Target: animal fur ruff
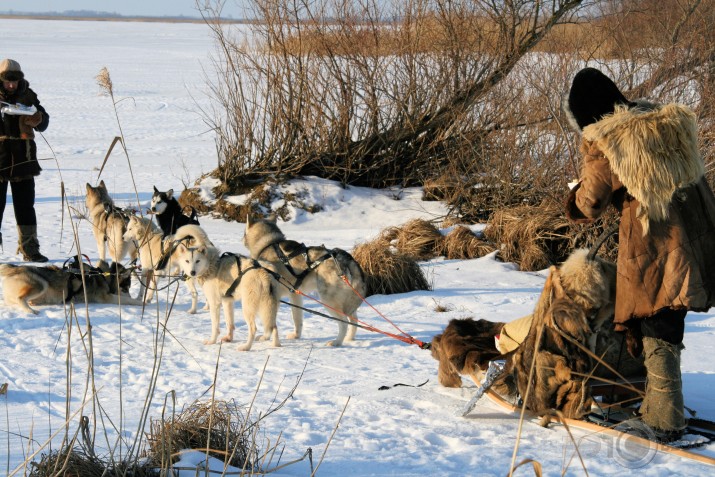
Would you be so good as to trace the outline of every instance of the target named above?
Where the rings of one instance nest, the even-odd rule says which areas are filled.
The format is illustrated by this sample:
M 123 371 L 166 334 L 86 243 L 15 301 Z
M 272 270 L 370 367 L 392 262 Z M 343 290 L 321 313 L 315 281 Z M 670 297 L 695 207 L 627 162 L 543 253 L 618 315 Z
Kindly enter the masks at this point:
M 684 105 L 668 104 L 651 109 L 616 107 L 614 113 L 584 128 L 583 139 L 594 142 L 609 160 L 612 169 L 627 189 L 639 202 L 641 207 L 640 216 L 644 229 L 648 231 L 648 219 L 659 222 L 668 218 L 668 207 L 675 191 L 698 181 L 704 174 L 704 165 L 698 150 L 696 118 L 694 112 Z
M 433 358 L 439 361 L 438 374 L 438 380 L 444 387 L 461 387 L 462 383 L 460 375 L 478 374 L 480 369 L 486 369 L 488 362 L 500 355 L 495 346 L 494 336 L 501 332 L 504 323 L 485 320 L 459 319 L 453 319 L 449 323 L 444 332 L 432 338 L 431 353 Z

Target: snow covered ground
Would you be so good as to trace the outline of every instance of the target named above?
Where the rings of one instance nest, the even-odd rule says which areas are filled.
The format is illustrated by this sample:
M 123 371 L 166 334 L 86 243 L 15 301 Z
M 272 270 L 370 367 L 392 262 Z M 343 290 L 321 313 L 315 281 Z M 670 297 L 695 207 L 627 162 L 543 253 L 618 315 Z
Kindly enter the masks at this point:
M 338 331 L 335 324 L 318 316 L 307 316 L 302 340 L 290 341 L 284 338 L 291 325 L 288 308 L 281 307 L 278 319 L 284 347 L 275 349 L 258 342 L 250 352 L 237 352 L 235 344 L 203 346 L 210 329 L 208 313 L 187 314 L 190 299 L 182 285 L 170 316 L 166 312 L 175 288 L 166 290 L 143 314 L 138 308 L 103 305 L 78 306 L 76 319 L 67 320 L 61 306 L 46 306 L 34 317 L 0 304 L 0 384 L 9 383 L 7 395 L 0 396 L 0 469 L 11 473 L 83 405 L 88 363 L 82 337 L 91 322 L 95 384 L 108 437 L 98 436 L 98 446 L 114 447 L 118 433 L 130 443 L 137 434 L 155 363 L 157 330 L 166 329 L 156 387 L 149 410 L 150 418 L 159 418 L 166 398 L 175 391 L 177 408 L 211 396 L 247 404 L 256 397 L 254 413 L 265 412 L 286 396 L 303 372 L 293 398 L 261 424 L 267 438 L 274 442 L 280 433 L 285 446 L 281 463 L 299 458 L 310 446 L 317 461 L 330 443 L 318 476 L 506 475 L 517 437 L 517 420 L 484 400 L 466 419 L 458 415 L 476 388 L 466 380 L 462 389 L 444 389 L 437 381 L 437 364 L 426 351 L 378 334 L 358 331 L 357 340 L 338 349 L 324 346 Z M 60 266 L 74 251 L 70 221 L 78 229 L 82 251 L 94 261 L 99 257 L 88 221 L 62 212 L 60 185 L 63 180 L 72 206 L 83 211 L 85 183 L 97 184 L 100 164 L 119 128 L 110 99 L 101 95 L 94 77 L 106 66 L 112 78 L 140 206 L 146 207 L 153 188 L 179 190 L 216 166 L 213 138 L 198 115 L 195 101 L 206 107 L 203 71 L 212 68 L 208 57 L 214 47 L 207 26 L 189 24 L 0 20 L 1 56 L 16 59 L 51 116 L 50 127 L 38 141 L 44 171 L 37 181 L 37 210 L 42 251 Z M 435 290 L 369 298 L 370 303 L 402 329 L 424 342 L 440 332 L 450 319 L 469 317 L 508 321 L 531 312 L 545 279 L 545 273 L 520 273 L 515 266 L 486 257 L 468 261 L 436 259 L 421 265 Z M 439 203 L 419 201 L 420 191 L 372 191 L 356 188 L 343 189 L 330 182 L 312 179 L 294 183 L 325 207 L 316 215 L 300 214 L 281 226 L 289 239 L 347 249 L 376 236 L 383 228 L 417 217 L 438 218 L 445 212 Z M 715 360 L 712 355 L 715 312 L 689 315 L 682 363 L 686 403 L 703 417 L 715 420 Z M 584 475 L 564 431 L 525 424 L 516 461 L 531 458 L 543 464 L 544 475 Z M 629 470 L 615 440 L 577 433 L 589 475 L 615 475 Z M 116 149 L 101 176 L 119 205 L 137 204 L 128 159 Z M 636 471 L 645 475 L 711 475 L 712 467 L 660 453 L 650 454 Z M 247 253 L 241 241 L 244 225 L 202 217 L 201 223 L 221 250 Z M 16 263 L 14 214 L 9 200 L 2 226 L 4 244 L 0 261 Z M 308 476 L 311 466 L 306 461 L 280 469 L 274 476 Z M 393 331 L 370 307 L 361 306 L 360 317 L 375 326 Z M 245 338 L 245 325 L 237 312 L 237 342 Z M 101 411 L 90 403 L 81 413 L 97 417 Z M 416 385 L 429 381 L 424 386 L 381 388 L 399 383 Z M 698 451 L 715 457 L 715 444 Z M 78 414 L 72 418 L 70 433 L 77 429 Z M 344 414 L 333 439 L 329 440 L 344 408 Z M 187 463 L 203 460 L 195 454 L 187 456 Z

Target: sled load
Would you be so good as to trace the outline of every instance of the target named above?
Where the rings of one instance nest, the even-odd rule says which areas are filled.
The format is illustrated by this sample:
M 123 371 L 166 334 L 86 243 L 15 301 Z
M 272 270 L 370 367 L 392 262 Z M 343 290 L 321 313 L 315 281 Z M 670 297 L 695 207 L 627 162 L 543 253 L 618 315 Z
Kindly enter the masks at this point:
M 532 314 L 508 323 L 469 319 L 451 320 L 443 333 L 434 337 L 431 348 L 433 357 L 439 361 L 438 377 L 441 384 L 448 387 L 461 387 L 461 375 L 469 376 L 479 383 L 483 382 L 489 363 L 495 360 L 504 360 L 503 370 L 490 388 L 512 403 L 524 399 L 527 409 L 541 415 L 559 412 L 566 418 L 581 418 L 590 412 L 596 393 L 610 402 L 637 399 L 637 383 L 642 383 L 645 373 L 642 357 L 634 358 L 627 352 L 623 335 L 614 331 L 613 320 L 616 272 L 615 265 L 598 257 L 590 257 L 586 249 L 578 249 L 559 267 L 552 266 L 539 299 Z

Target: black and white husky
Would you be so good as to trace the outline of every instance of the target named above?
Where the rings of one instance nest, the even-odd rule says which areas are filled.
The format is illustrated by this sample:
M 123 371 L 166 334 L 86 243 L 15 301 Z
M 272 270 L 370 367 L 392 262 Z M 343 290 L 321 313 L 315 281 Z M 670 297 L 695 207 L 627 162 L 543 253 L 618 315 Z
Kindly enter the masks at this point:
M 195 211 L 192 209 L 191 216 L 184 215 L 182 208 L 178 202 L 173 196 L 174 192 L 172 188 L 165 192 L 161 192 L 154 185 L 154 190 L 151 202 L 151 211 L 155 216 L 164 236 L 175 234 L 177 229 L 185 225 L 193 224 L 199 226 L 199 221 L 197 220 Z

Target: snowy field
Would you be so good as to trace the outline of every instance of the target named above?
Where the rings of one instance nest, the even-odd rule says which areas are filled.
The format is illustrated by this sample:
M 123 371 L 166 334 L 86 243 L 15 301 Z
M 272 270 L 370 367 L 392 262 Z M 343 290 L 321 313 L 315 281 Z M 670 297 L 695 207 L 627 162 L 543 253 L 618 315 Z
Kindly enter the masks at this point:
M 292 342 L 284 338 L 292 325 L 287 307 L 280 308 L 278 321 L 283 347 L 275 349 L 260 341 L 250 352 L 238 352 L 235 344 L 204 346 L 210 330 L 208 312 L 189 315 L 190 297 L 181 286 L 171 315 L 167 309 L 175 288 L 164 290 L 142 315 L 140 308 L 98 305 L 78 306 L 75 320 L 67 320 L 62 306 L 46 306 L 34 317 L 0 304 L 0 384 L 8 383 L 8 393 L 0 397 L 0 473 L 26 474 L 22 462 L 79 410 L 109 430 L 96 436 L 98 448 L 114 448 L 120 434 L 123 448 L 137 436 L 157 354 L 157 334 L 165 338 L 148 417 L 159 418 L 166 400 L 174 392 L 178 409 L 211 396 L 248 405 L 255 398 L 254 413 L 264 413 L 287 395 L 303 372 L 293 398 L 261 424 L 266 437 L 274 443 L 280 433 L 284 446 L 281 463 L 297 459 L 312 447 L 315 464 L 330 443 L 317 476 L 478 476 L 507 475 L 517 437 L 517 421 L 484 400 L 467 418 L 457 417 L 476 387 L 469 381 L 460 389 L 442 388 L 437 381 L 437 364 L 426 351 L 379 334 L 359 330 L 356 341 L 337 349 L 324 346 L 338 332 L 336 324 L 318 316 L 306 316 L 303 338 Z M 99 257 L 88 221 L 62 212 L 60 185 L 63 180 L 71 205 L 82 211 L 86 183 L 97 184 L 100 164 L 119 128 L 110 99 L 101 95 L 94 77 L 106 66 L 112 77 L 130 162 L 117 148 L 101 175 L 119 206 L 136 204 L 132 172 L 141 206 L 146 208 L 153 188 L 179 190 L 216 166 L 213 138 L 196 110 L 209 105 L 204 94 L 204 71 L 211 72 L 209 56 L 214 47 L 207 26 L 187 24 L 0 20 L 1 56 L 16 59 L 51 117 L 50 127 L 38 141 L 43 172 L 36 182 L 41 251 L 59 266 L 74 253 L 71 224 L 78 229 L 82 251 L 94 262 Z M 509 322 L 532 311 L 546 274 L 518 272 L 515 266 L 486 257 L 472 261 L 434 260 L 421 265 L 435 290 L 368 298 L 381 313 L 421 341 L 429 341 L 453 318 L 471 317 Z M 383 192 L 356 188 L 342 189 L 327 181 L 309 180 L 291 186 L 305 190 L 325 209 L 316 215 L 295 214 L 294 220 L 281 225 L 289 239 L 351 250 L 356 244 L 375 237 L 383 228 L 419 217 L 430 219 L 444 215 L 441 204 L 421 202 L 419 190 Z M 688 315 L 682 364 L 686 405 L 697 410 L 702 418 L 715 419 L 715 360 L 712 353 L 715 312 Z M 577 433 L 589 475 L 615 475 L 634 470 L 642 475 L 712 475 L 714 468 L 658 452 L 632 470 L 617 449 L 618 441 Z M 584 475 L 565 432 L 525 423 L 516 462 L 530 458 L 542 463 L 545 475 Z M 221 250 L 247 253 L 241 241 L 244 225 L 202 217 L 201 223 Z M 2 227 L 4 243 L 0 261 L 17 263 L 14 212 L 9 198 Z M 86 397 L 86 335 L 90 322 L 98 406 L 81 407 Z M 305 460 L 272 474 L 278 476 L 310 476 L 310 465 Z M 359 318 L 382 329 L 393 331 L 372 309 L 363 304 Z M 243 342 L 246 328 L 237 309 L 237 342 Z M 422 387 L 378 388 L 399 383 L 416 385 L 429 381 Z M 715 444 L 697 451 L 715 457 Z M 72 418 L 70 433 L 77 429 L 79 413 Z M 202 456 L 188 455 L 186 463 L 202 460 Z M 530 466 L 517 474 L 532 475 Z M 329 438 L 345 410 L 333 439 Z M 447 312 L 434 311 L 440 304 Z

